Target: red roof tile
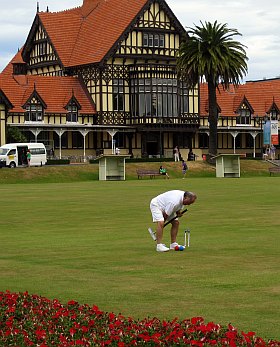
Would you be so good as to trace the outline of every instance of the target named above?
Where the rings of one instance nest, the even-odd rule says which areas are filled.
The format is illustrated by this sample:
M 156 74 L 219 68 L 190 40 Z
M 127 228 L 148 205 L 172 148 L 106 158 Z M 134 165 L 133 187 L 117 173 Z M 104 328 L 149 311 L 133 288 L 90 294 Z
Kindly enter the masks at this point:
M 74 9 L 55 13 L 45 12 L 40 12 L 39 17 L 48 34 L 53 45 L 65 67 L 88 64 L 98 62 L 102 60 L 121 36 L 139 12 L 147 2 L 147 0 L 85 0 L 83 6 Z
M 34 91 L 35 89 L 47 106 L 46 113 L 65 113 L 65 107 L 73 95 L 74 95 L 81 106 L 80 114 L 92 114 L 96 113 L 95 107 L 90 96 L 80 83 L 79 79 L 76 77 L 66 77 L 44 76 L 22 75 L 15 75 L 13 76 L 6 73 L 0 75 L 0 90 L 2 90 L 14 107 L 10 112 L 24 112 L 23 106 Z M 6 68 L 10 71 L 10 66 Z
M 16 63 L 24 63 L 24 62 L 22 58 L 22 52 L 23 48 L 22 47 L 12 59 L 9 63 L 3 70 L 1 73 L 1 77 L 3 75 L 7 75 L 11 76 L 13 72 L 13 64 Z
M 236 116 L 236 113 L 245 97 L 252 109 L 253 109 L 254 115 L 263 116 L 269 111 L 273 103 L 274 102 L 280 110 L 280 79 L 269 79 L 271 80 L 251 81 L 241 85 L 237 88 L 231 87 L 229 91 L 224 91 L 220 86 L 220 93 L 217 91 L 217 101 L 221 111 L 221 115 L 226 116 Z M 207 84 L 200 84 L 200 112 L 201 116 L 208 116 L 208 91 Z

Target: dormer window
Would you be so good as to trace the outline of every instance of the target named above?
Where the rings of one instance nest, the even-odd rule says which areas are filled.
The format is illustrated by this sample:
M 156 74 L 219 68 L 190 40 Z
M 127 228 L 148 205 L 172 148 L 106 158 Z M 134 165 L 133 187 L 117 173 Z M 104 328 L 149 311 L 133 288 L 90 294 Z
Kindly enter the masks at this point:
M 77 100 L 74 95 L 73 95 L 69 102 L 66 106 L 67 113 L 66 117 L 66 121 L 72 123 L 77 123 L 78 121 L 78 112 L 81 107 L 80 106 Z
M 270 119 L 273 120 L 278 120 L 278 114 L 277 110 L 273 109 L 270 111 Z
M 236 117 L 236 125 L 250 125 L 251 123 L 251 112 L 249 108 L 248 108 L 244 103 L 239 111 L 239 116 Z
M 78 120 L 78 109 L 76 105 L 69 105 L 67 109 L 68 113 L 67 114 L 67 122 L 77 122 Z
M 44 115 L 43 111 L 44 111 L 42 104 L 37 100 L 33 98 L 25 107 L 25 121 L 30 122 L 43 122 Z

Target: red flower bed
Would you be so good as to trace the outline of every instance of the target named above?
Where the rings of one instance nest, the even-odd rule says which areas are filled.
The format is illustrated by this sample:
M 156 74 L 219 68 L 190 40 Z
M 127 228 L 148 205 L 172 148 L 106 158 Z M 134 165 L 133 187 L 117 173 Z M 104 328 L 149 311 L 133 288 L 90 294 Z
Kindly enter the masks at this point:
M 0 346 L 11 346 L 15 347 L 22 346 L 46 347 L 91 346 L 116 346 L 120 347 L 133 346 L 195 346 L 199 347 L 206 346 L 244 346 L 271 347 L 280 346 L 280 341 L 265 341 L 261 338 L 256 336 L 254 332 L 240 333 L 230 324 L 226 327 L 211 322 L 206 323 L 202 317 L 196 317 L 180 321 L 176 319 L 170 321 L 160 320 L 156 318 L 146 318 L 142 320 L 136 320 L 112 313 L 103 312 L 96 306 L 80 305 L 74 301 L 69 301 L 65 306 L 57 300 L 52 300 L 36 295 L 31 295 L 27 293 L 13 293 L 8 292 L 0 292 Z

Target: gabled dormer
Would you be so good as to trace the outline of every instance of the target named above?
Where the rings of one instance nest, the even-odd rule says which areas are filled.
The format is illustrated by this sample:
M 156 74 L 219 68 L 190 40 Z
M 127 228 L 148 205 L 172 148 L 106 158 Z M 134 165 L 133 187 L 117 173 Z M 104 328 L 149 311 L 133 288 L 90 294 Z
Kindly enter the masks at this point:
M 28 36 L 25 44 L 23 48 L 22 55 L 23 60 L 27 63 L 30 69 L 38 68 L 42 68 L 48 66 L 62 65 L 53 45 L 42 23 L 38 14 L 37 14 L 35 18 Z
M 44 120 L 44 111 L 47 107 L 46 103 L 45 103 L 36 90 L 36 86 L 34 84 L 34 90 L 23 106 L 22 106 L 25 111 L 25 122 L 43 122 Z
M 236 110 L 235 113 L 237 114 L 236 121 L 236 125 L 250 125 L 251 123 L 251 119 L 253 112 L 254 114 L 254 110 L 253 108 L 245 96 L 245 94 L 243 98 L 243 99 L 239 106 Z
M 11 63 L 13 67 L 13 75 L 26 75 L 27 71 L 27 65 L 25 61 L 23 61 L 22 56 L 22 49 L 19 49 L 17 53 L 14 58 L 13 58 Z
M 73 93 L 71 98 L 67 104 L 66 104 L 65 108 L 67 111 L 66 122 L 69 123 L 77 123 L 78 121 L 79 111 L 81 108 L 81 106 L 76 98 Z
M 273 101 L 270 107 L 266 111 L 266 113 L 270 116 L 268 117 L 272 120 L 278 120 L 280 112 L 278 107 L 274 100 Z
M 137 57 L 145 55 L 147 59 L 154 59 L 154 58 L 166 60 L 174 59 L 182 37 L 186 35 L 186 32 L 165 1 L 157 0 L 151 0 L 153 1 L 148 1 L 131 23 L 127 30 L 122 35 L 109 52 L 106 57 L 106 60 L 116 52 L 116 56 L 133 56 Z

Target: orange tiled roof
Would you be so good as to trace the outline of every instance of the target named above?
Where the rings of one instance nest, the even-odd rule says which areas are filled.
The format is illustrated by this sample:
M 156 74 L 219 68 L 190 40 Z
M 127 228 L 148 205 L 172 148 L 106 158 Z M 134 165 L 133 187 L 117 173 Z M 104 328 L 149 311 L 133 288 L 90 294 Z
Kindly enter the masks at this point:
M 229 91 L 224 91 L 220 86 L 220 93 L 217 91 L 217 102 L 221 110 L 221 115 L 226 116 L 235 116 L 245 97 L 253 111 L 253 115 L 264 116 L 269 111 L 273 103 L 273 101 L 280 110 L 280 79 L 270 79 L 268 80 L 251 81 L 238 86 L 238 88 L 231 87 Z M 208 116 L 208 88 L 206 83 L 200 85 L 200 116 Z
M 0 75 L 2 76 L 3 75 L 11 76 L 13 72 L 13 64 L 16 63 L 24 63 L 23 59 L 22 58 L 22 49 L 24 48 L 21 48 L 15 55 L 10 62 L 3 70 Z
M 48 34 L 50 39 L 62 62 L 65 67 L 81 65 L 98 62 L 102 60 L 114 45 L 143 7 L 149 1 L 145 0 L 84 0 L 83 6 L 69 10 L 55 13 L 45 12 L 39 12 L 39 17 Z
M 95 107 L 88 93 L 82 86 L 78 78 L 76 77 L 41 76 L 25 75 L 15 75 L 7 74 L 7 70 L 11 70 L 8 66 L 6 72 L 0 75 L 0 88 L 4 93 L 14 107 L 9 112 L 17 112 L 21 113 L 24 112 L 23 106 L 34 91 L 35 89 L 47 106 L 46 113 L 66 113 L 65 107 L 73 94 L 81 106 L 80 114 L 92 114 L 96 113 Z

